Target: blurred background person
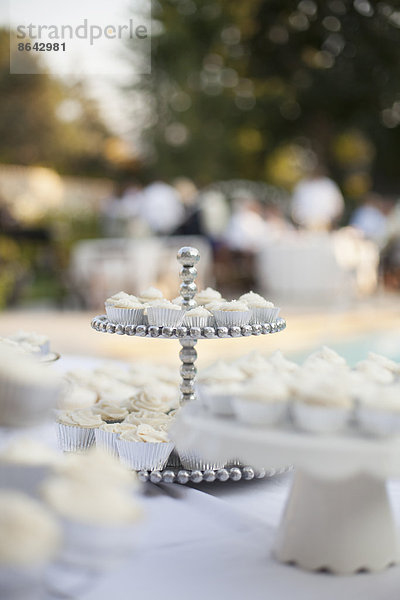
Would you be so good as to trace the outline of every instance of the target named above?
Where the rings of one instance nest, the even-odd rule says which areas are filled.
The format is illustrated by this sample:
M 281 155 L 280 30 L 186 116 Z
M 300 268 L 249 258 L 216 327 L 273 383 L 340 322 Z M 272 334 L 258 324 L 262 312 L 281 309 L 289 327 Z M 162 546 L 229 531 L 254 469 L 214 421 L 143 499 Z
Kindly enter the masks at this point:
M 388 222 L 389 216 L 393 208 L 393 202 L 374 193 L 369 193 L 365 198 L 361 205 L 355 209 L 350 219 L 350 225 L 361 231 L 365 237 L 376 242 L 381 247 L 387 241 L 388 229 Z
M 148 226 L 152 234 L 159 235 L 168 235 L 175 231 L 185 218 L 185 210 L 178 192 L 174 187 L 162 181 L 155 181 L 144 188 L 143 193 L 140 200 L 139 215 Z
M 302 228 L 309 230 L 318 230 L 327 231 L 332 229 L 339 220 L 343 213 L 344 209 L 344 199 L 339 187 L 334 181 L 325 175 L 322 168 L 318 167 L 308 176 L 301 180 L 294 188 L 292 198 L 292 220 Z

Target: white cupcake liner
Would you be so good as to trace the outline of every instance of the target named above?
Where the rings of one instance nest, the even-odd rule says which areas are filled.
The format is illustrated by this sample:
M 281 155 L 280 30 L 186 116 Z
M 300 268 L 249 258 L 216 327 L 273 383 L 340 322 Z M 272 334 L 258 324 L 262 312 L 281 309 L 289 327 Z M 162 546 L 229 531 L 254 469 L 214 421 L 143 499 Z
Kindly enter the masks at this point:
M 117 446 L 121 462 L 131 469 L 139 471 L 142 470 L 159 470 L 163 469 L 175 445 L 170 442 L 161 442 L 157 443 L 147 442 L 139 442 L 129 441 L 117 438 Z
M 50 466 L 46 465 L 31 465 L 15 463 L 2 463 L 0 466 L 0 489 L 8 488 L 17 490 L 30 496 L 37 498 L 39 495 L 40 487 L 43 481 L 51 474 L 52 470 Z
M 271 323 L 275 321 L 280 311 L 280 308 L 275 307 L 271 308 L 251 308 L 251 313 L 250 322 L 251 324 L 262 323 Z
M 223 311 L 217 310 L 213 312 L 215 320 L 217 326 L 223 326 L 227 327 L 234 326 L 241 326 L 249 324 L 251 316 L 251 311 Z
M 288 406 L 287 402 L 264 402 L 241 398 L 234 398 L 232 402 L 233 410 L 237 420 L 246 424 L 254 426 L 273 426 L 285 420 L 288 415 Z
M 27 385 L 21 382 L 17 382 L 13 380 L 8 380 L 5 375 L 1 382 L 0 409 L 0 425 L 14 427 L 40 424 L 44 421 L 51 418 L 53 409 L 57 407 L 58 402 L 59 390 L 58 386 Z
M 224 394 L 213 394 L 212 391 L 208 390 L 206 386 L 199 386 L 200 390 L 200 398 L 202 403 L 212 414 L 224 416 L 231 416 L 234 414 L 232 405 L 232 401 L 234 396 L 230 393 Z
M 43 564 L 36 567 L 25 565 L 2 565 L 0 568 L 0 598 L 3 600 L 42 600 L 45 594 L 43 583 L 45 567 Z
M 153 307 L 149 306 L 147 310 L 148 325 L 161 326 L 166 326 L 175 327 L 180 326 L 183 322 L 185 311 L 183 310 L 176 310 L 168 308 L 157 307 Z
M 335 433 L 347 429 L 352 414 L 351 410 L 345 408 L 339 407 L 324 406 L 308 404 L 304 402 L 294 402 L 291 407 L 291 414 L 294 425 L 300 429 L 312 433 L 325 433 L 323 434 Z
M 135 524 L 130 523 L 122 525 L 95 525 L 69 519 L 63 519 L 64 541 L 59 560 L 81 567 L 108 569 L 114 567 L 122 560 L 131 554 L 135 547 L 136 537 Z
M 227 461 L 208 461 L 203 459 L 196 451 L 188 450 L 180 450 L 178 451 L 181 462 L 184 469 L 193 470 L 217 470 L 224 467 Z
M 67 425 L 61 423 L 57 423 L 57 436 L 60 449 L 66 452 L 85 451 L 95 444 L 95 428 L 85 428 L 77 426 Z
M 364 405 L 360 403 L 356 411 L 356 424 L 361 431 L 366 434 L 381 437 L 400 435 L 400 413 L 396 411 L 391 411 Z
M 134 325 L 143 324 L 144 309 L 117 308 L 114 306 L 106 306 L 106 311 L 108 319 L 112 322 L 116 324 L 123 324 L 125 325 L 130 324 Z
M 96 428 L 94 432 L 95 434 L 95 440 L 96 446 L 101 447 L 109 453 L 114 456 L 119 456 L 118 452 L 117 443 L 117 439 L 119 434 L 117 433 Z
M 197 327 L 201 328 L 205 327 L 210 326 L 210 321 L 211 319 L 214 323 L 214 318 L 212 317 L 191 317 L 187 318 L 184 318 L 183 323 L 183 325 L 189 328 L 192 327 Z

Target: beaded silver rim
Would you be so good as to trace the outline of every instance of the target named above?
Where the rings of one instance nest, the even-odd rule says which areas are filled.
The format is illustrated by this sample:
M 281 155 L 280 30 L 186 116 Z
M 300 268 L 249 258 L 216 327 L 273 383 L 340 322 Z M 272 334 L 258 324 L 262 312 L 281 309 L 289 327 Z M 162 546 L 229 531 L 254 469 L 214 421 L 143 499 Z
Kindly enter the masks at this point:
M 163 483 L 178 483 L 182 485 L 189 483 L 212 483 L 216 481 L 224 482 L 231 481 L 237 482 L 241 480 L 248 481 L 270 477 L 291 471 L 291 467 L 277 469 L 263 470 L 265 469 L 257 470 L 250 466 L 233 466 L 231 467 L 226 467 L 216 470 L 209 469 L 204 471 L 198 470 L 191 470 L 168 468 L 161 471 L 142 471 L 138 472 L 138 477 L 141 482 L 151 482 L 156 484 Z
M 106 315 L 100 315 L 93 318 L 90 326 L 98 332 L 113 334 L 142 337 L 168 339 L 211 339 L 234 338 L 272 334 L 282 331 L 286 328 L 286 322 L 284 318 L 278 317 L 275 322 L 271 323 L 250 324 L 242 326 L 222 327 L 214 327 L 210 326 L 202 328 L 188 328 L 183 326 L 177 327 L 145 325 L 119 324 L 113 323 L 108 319 Z

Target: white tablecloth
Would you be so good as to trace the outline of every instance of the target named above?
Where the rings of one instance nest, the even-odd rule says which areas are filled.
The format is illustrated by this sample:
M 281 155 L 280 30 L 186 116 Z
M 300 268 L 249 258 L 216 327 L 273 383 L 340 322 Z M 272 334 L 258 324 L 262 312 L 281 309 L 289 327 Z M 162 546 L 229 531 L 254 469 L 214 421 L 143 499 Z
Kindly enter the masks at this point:
M 256 600 L 260 599 L 279 600 L 398 600 L 400 596 L 400 565 L 377 574 L 363 573 L 351 576 L 335 576 L 323 573 L 310 573 L 275 561 L 271 555 L 272 544 L 291 480 L 291 474 L 265 480 L 204 484 L 194 487 L 164 484 L 159 487 L 147 483 L 147 491 L 152 493 L 142 497 L 147 514 L 145 521 L 138 528 L 136 553 L 117 570 L 98 577 L 87 592 L 79 594 L 79 600 L 131 600 L 135 598 L 174 600 L 185 598 L 192 600 L 202 599 Z M 392 482 L 389 488 L 397 521 L 400 526 L 400 483 Z

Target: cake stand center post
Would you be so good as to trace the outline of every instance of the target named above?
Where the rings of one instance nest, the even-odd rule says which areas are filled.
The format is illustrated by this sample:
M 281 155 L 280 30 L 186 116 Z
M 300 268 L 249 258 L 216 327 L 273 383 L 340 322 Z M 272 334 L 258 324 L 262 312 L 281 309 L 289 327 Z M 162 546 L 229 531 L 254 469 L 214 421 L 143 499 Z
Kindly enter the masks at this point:
M 196 306 L 196 301 L 194 300 L 197 290 L 195 279 L 197 275 L 197 270 L 196 266 L 200 259 L 200 254 L 197 248 L 189 247 L 183 247 L 178 251 L 177 260 L 181 264 L 180 277 L 181 281 L 180 290 L 180 294 L 182 298 L 182 306 L 184 310 L 188 310 Z M 190 337 L 186 337 L 179 340 L 182 347 L 179 355 L 182 362 L 180 372 L 182 379 L 180 386 L 181 396 L 181 404 L 191 401 L 195 399 L 195 380 L 196 372 L 195 361 L 197 357 L 195 346 L 198 340 Z

